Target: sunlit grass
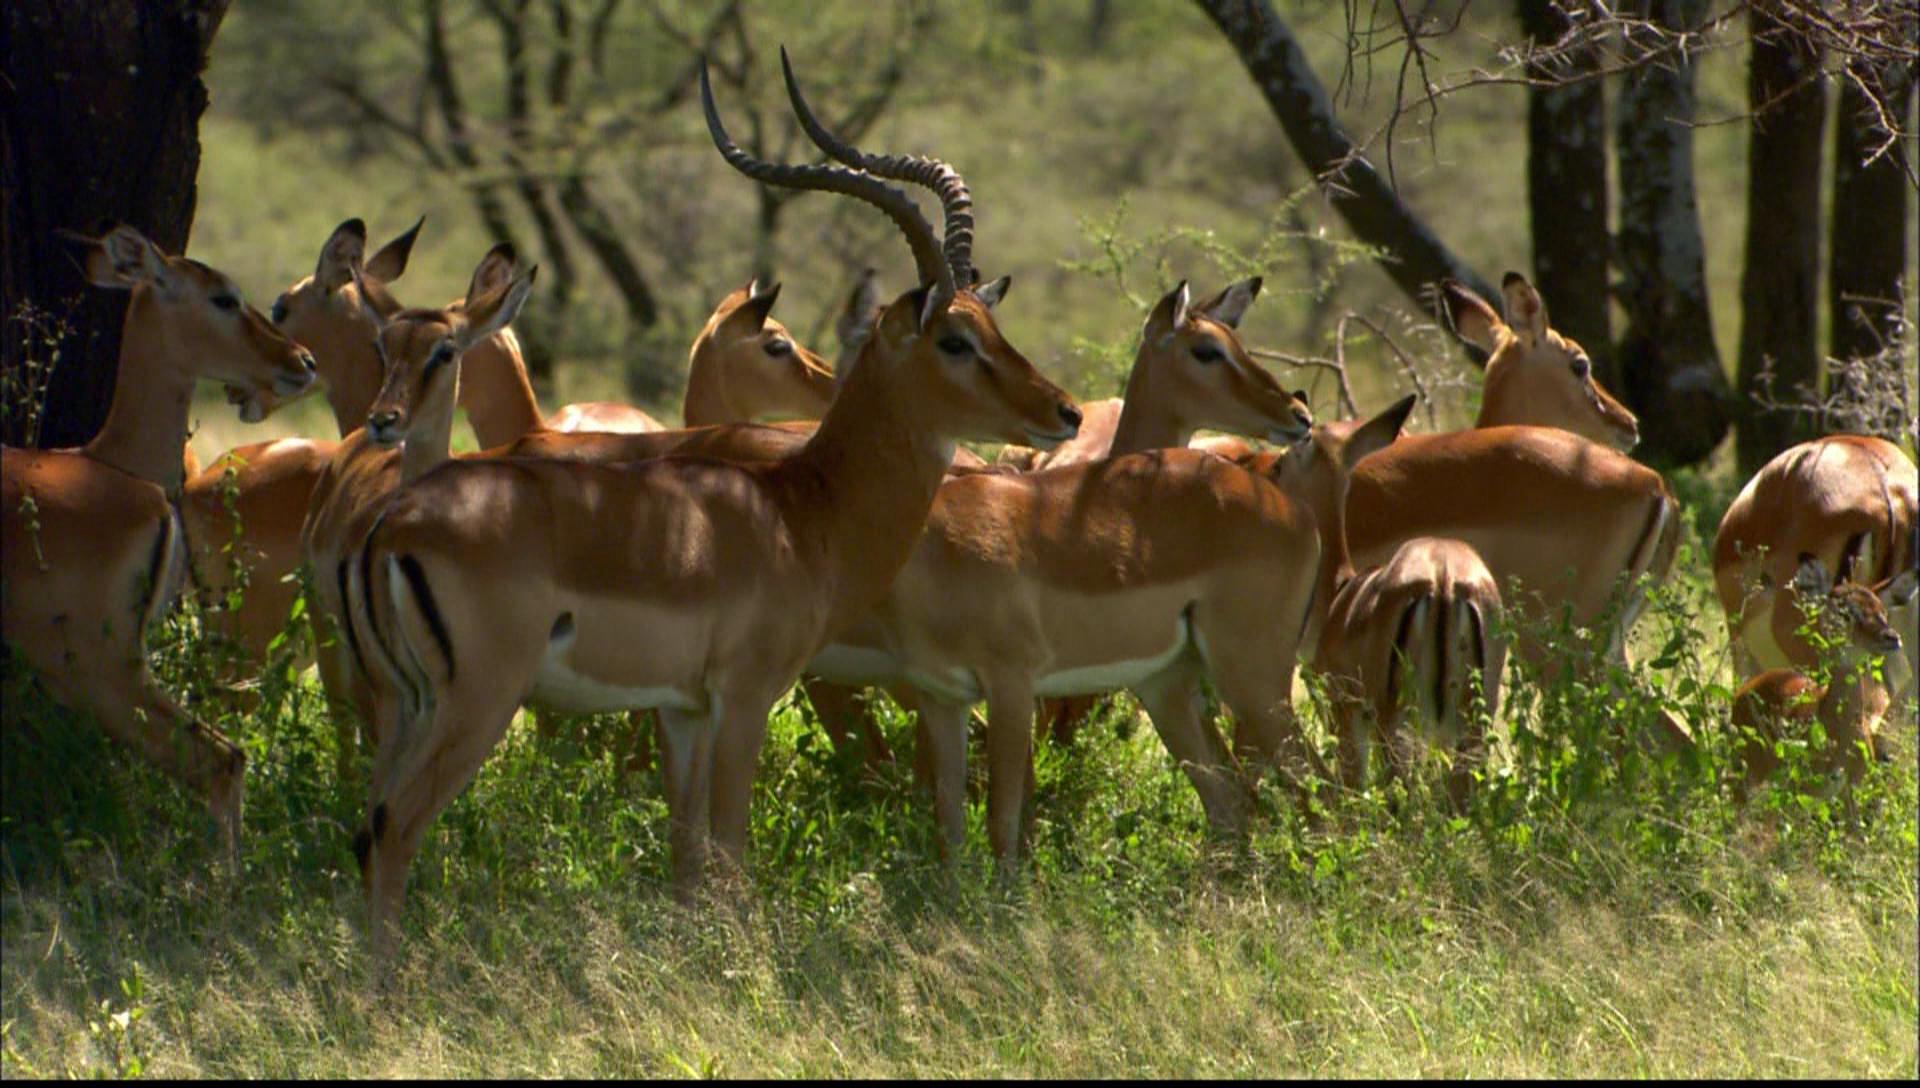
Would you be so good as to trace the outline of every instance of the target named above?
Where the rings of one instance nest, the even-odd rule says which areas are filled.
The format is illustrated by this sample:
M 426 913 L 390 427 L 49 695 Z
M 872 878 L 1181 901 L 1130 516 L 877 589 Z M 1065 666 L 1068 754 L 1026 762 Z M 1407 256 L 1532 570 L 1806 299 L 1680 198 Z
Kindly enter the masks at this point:
M 205 815 L 176 788 L 40 699 L 16 665 L 8 673 L 0 985 L 6 1075 L 876 1075 L 1907 1076 L 1916 1074 L 1916 778 L 1912 759 L 1878 770 L 1847 799 L 1781 790 L 1736 808 L 1727 789 L 1724 638 L 1694 550 L 1636 639 L 1643 662 L 1670 648 L 1684 663 L 1635 669 L 1643 686 L 1620 703 L 1519 678 L 1495 767 L 1464 817 L 1446 817 L 1428 789 L 1328 801 L 1327 826 L 1310 831 L 1273 795 L 1249 848 L 1208 846 L 1194 795 L 1123 699 L 1065 750 L 1042 749 L 1032 863 L 1007 876 L 986 861 L 980 802 L 971 806 L 970 854 L 951 872 L 936 864 L 930 809 L 903 765 L 873 778 L 848 773 L 798 705 L 779 709 L 757 782 L 748 887 L 687 910 L 667 896 L 666 814 L 656 777 L 622 770 L 628 738 L 619 718 L 587 720 L 545 743 L 523 721 L 437 825 L 413 871 L 405 950 L 390 989 L 378 990 L 362 946 L 360 884 L 347 846 L 361 798 L 331 778 L 331 737 L 310 678 L 270 677 L 254 710 L 238 715 L 195 679 L 192 624 L 174 620 L 161 657 L 170 682 L 252 752 L 245 858 L 237 878 L 216 866 Z M 1704 739 L 1696 759 L 1613 758 L 1603 741 L 1664 703 L 1684 714 Z M 882 722 L 904 754 L 910 722 L 888 708 Z M 1894 727 L 1903 752 L 1916 742 L 1910 720 Z

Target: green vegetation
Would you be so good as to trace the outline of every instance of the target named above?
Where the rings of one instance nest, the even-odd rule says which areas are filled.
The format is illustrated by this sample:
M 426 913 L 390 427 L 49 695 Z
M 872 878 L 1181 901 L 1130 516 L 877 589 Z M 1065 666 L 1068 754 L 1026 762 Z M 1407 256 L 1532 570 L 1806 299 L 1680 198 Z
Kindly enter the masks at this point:
M 246 744 L 252 758 L 243 863 L 237 876 L 219 867 L 205 814 L 157 774 L 44 701 L 15 662 L 6 675 L 1 989 L 6 1075 L 1424 1075 L 1915 1075 L 1916 770 L 1911 757 L 1877 769 L 1852 793 L 1833 796 L 1790 743 L 1786 784 L 1736 807 L 1726 722 L 1729 668 L 1696 534 L 1637 634 L 1634 684 L 1624 697 L 1514 674 L 1497 759 L 1464 816 L 1444 816 L 1437 782 L 1323 799 L 1323 825 L 1309 829 L 1274 792 L 1248 849 L 1208 844 L 1193 793 L 1124 699 L 1068 751 L 1041 747 L 1032 863 L 1013 877 L 992 871 L 976 802 L 970 854 L 951 872 L 935 863 L 933 821 L 905 766 L 865 780 L 836 760 L 803 706 L 781 708 L 758 777 L 748 882 L 689 910 L 669 898 L 665 808 L 656 774 L 625 771 L 630 741 L 620 718 L 589 719 L 547 743 L 523 722 L 433 832 L 415 870 L 402 965 L 383 993 L 363 952 L 359 883 L 347 843 L 361 799 L 331 778 L 332 736 L 314 680 L 281 670 L 262 683 L 244 714 L 200 678 L 210 675 L 191 612 L 168 621 L 157 658 L 169 683 Z M 1665 705 L 1682 714 L 1703 740 L 1687 759 L 1619 747 Z M 891 739 L 910 751 L 910 723 L 889 710 Z M 1681 489 L 1699 503 L 1721 491 L 1689 475 Z M 1917 744 L 1910 713 L 1893 730 L 1902 753 Z
M 333 779 L 333 735 L 315 679 L 280 668 L 248 693 L 220 692 L 191 609 L 154 636 L 164 682 L 250 751 L 249 790 L 240 870 L 221 866 L 204 812 L 157 773 L 46 700 L 14 659 L 0 679 L 0 1075 L 335 1075 L 1920 1076 L 1916 738 L 1910 706 L 1890 718 L 1902 757 L 1835 795 L 1789 742 L 1781 787 L 1735 805 L 1726 638 L 1701 553 L 1735 488 L 1723 458 L 1673 480 L 1688 509 L 1689 544 L 1638 630 L 1630 695 L 1512 674 L 1493 768 L 1459 818 L 1428 788 L 1322 796 L 1322 823 L 1308 827 L 1274 791 L 1245 849 L 1209 844 L 1194 793 L 1123 697 L 1067 751 L 1040 747 L 1032 861 L 1012 876 L 993 871 L 975 802 L 970 854 L 950 871 L 935 862 L 933 820 L 905 765 L 868 778 L 837 761 L 804 705 L 782 704 L 761 761 L 746 883 L 687 910 L 667 895 L 667 818 L 657 773 L 631 773 L 624 721 L 597 717 L 544 743 L 524 720 L 436 826 L 414 867 L 403 955 L 390 988 L 374 985 L 349 837 L 362 818 L 362 791 Z M 1255 271 L 1268 280 L 1243 329 L 1250 345 L 1328 356 L 1340 312 L 1361 310 L 1414 345 L 1443 393 L 1434 427 L 1463 423 L 1475 405 L 1459 361 L 1430 337 L 1324 208 L 1225 44 L 1189 6 L 1125 7 L 1108 48 L 1090 52 L 1051 23 L 1033 40 L 997 3 L 950 4 L 914 78 L 868 142 L 951 158 L 975 188 L 983 272 L 1019 280 L 1001 315 L 1010 340 L 1082 396 L 1115 394 L 1148 300 L 1181 276 L 1205 291 Z M 400 295 L 427 305 L 455 296 L 489 243 L 461 186 L 338 128 L 304 127 L 317 87 L 286 78 L 302 50 L 363 49 L 345 76 L 396 63 L 404 31 L 374 3 L 350 0 L 300 41 L 273 41 L 263 9 L 237 5 L 215 46 L 193 254 L 235 275 L 260 305 L 311 268 L 320 243 L 342 218 L 365 217 L 377 243 L 429 215 Z M 642 251 L 663 304 L 658 328 L 630 336 L 609 288 L 585 276 L 546 403 L 624 396 L 636 368 L 677 368 L 708 307 L 750 274 L 749 190 L 713 156 L 691 104 L 599 159 L 595 181 L 672 254 Z M 1433 138 L 1409 124 L 1398 160 L 1401 189 L 1443 237 L 1487 272 L 1528 267 L 1521 91 L 1498 86 L 1448 100 Z M 782 319 L 818 348 L 853 270 L 876 263 L 889 289 L 905 286 L 907 254 L 876 215 L 811 198 L 790 208 L 777 247 Z M 1744 124 L 1698 130 L 1702 208 L 1721 353 L 1732 360 L 1744 205 Z M 203 406 L 199 454 L 282 433 L 325 435 L 332 421 L 315 401 L 244 429 L 215 393 Z M 752 10 L 759 42 L 820 43 L 866 8 L 760 5 Z M 1407 391 L 1393 354 L 1356 326 L 1344 346 L 1362 408 Z M 1329 83 L 1340 72 L 1340 5 L 1308 3 L 1289 13 Z M 1742 52 L 1727 49 L 1702 62 L 1703 119 L 1744 109 Z M 1442 55 L 1464 66 L 1512 34 L 1503 7 L 1476 7 Z M 1626 747 L 1663 707 L 1681 714 L 1702 740 L 1686 759 Z M 1319 372 L 1279 370 L 1331 417 L 1334 388 Z M 1341 105 L 1357 131 L 1385 116 L 1379 88 Z M 911 722 L 889 707 L 884 723 L 897 750 L 911 751 Z M 1332 748 L 1302 684 L 1308 729 Z

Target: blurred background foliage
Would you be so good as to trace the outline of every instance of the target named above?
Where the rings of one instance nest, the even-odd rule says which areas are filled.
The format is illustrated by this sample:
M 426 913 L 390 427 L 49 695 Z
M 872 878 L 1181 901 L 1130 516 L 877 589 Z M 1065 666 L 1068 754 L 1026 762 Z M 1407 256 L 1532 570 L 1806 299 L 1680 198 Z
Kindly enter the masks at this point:
M 865 147 L 942 156 L 964 172 L 976 196 L 978 258 L 986 275 L 1012 273 L 1017 284 L 1001 319 L 1013 343 L 1083 396 L 1117 395 L 1147 301 L 1182 277 L 1206 291 L 1239 274 L 1265 274 L 1268 290 L 1246 319 L 1248 343 L 1300 354 L 1330 353 L 1337 318 L 1348 309 L 1403 323 L 1420 315 L 1355 243 L 1316 188 L 1222 34 L 1193 5 L 973 0 L 875 9 L 855 3 L 608 2 L 551 4 L 514 0 L 284 0 L 232 9 L 212 49 L 194 253 L 235 275 L 264 301 L 310 269 L 321 242 L 340 219 L 363 216 L 378 242 L 427 215 L 427 229 L 400 290 L 406 300 L 437 304 L 456 295 L 495 236 L 486 207 L 542 270 L 541 291 L 522 317 L 545 401 L 631 396 L 675 418 L 688 345 L 714 303 L 757 271 L 785 281 L 780 316 L 813 346 L 831 351 L 831 315 L 864 266 L 877 266 L 888 294 L 909 286 L 909 255 L 882 218 L 851 202 L 799 198 L 768 226 L 755 189 L 714 155 L 699 115 L 692 60 L 703 45 L 716 59 L 716 96 L 735 133 L 766 151 L 802 156 L 780 87 L 777 51 L 785 43 L 811 96 L 833 122 L 870 109 Z M 1488 85 L 1446 98 L 1435 119 L 1410 110 L 1395 130 L 1395 177 L 1401 197 L 1483 276 L 1529 267 L 1524 87 Z M 1723 124 L 1696 129 L 1696 160 L 1717 342 L 1737 342 L 1747 125 Z M 1372 133 L 1392 113 L 1396 54 L 1348 62 L 1345 4 L 1305 0 L 1279 5 L 1353 133 Z M 1488 65 L 1521 33 L 1508 5 L 1465 5 L 1455 32 L 1426 42 L 1445 71 Z M 654 301 L 649 325 L 594 250 L 561 195 L 573 183 L 586 191 Z M 1699 118 L 1739 116 L 1745 109 L 1744 48 L 1734 44 L 1698 58 Z M 1408 385 L 1386 346 L 1358 334 L 1345 345 L 1360 406 L 1376 406 Z M 1317 371 L 1297 372 L 1323 414 L 1333 411 L 1333 384 Z M 210 410 L 205 452 L 242 437 Z M 1467 394 L 1442 407 L 1440 425 L 1462 425 L 1473 407 Z M 318 413 L 279 420 L 286 430 L 325 433 Z M 458 91 L 457 127 L 444 108 L 449 83 Z M 436 37 L 445 43 L 445 74 L 432 64 Z

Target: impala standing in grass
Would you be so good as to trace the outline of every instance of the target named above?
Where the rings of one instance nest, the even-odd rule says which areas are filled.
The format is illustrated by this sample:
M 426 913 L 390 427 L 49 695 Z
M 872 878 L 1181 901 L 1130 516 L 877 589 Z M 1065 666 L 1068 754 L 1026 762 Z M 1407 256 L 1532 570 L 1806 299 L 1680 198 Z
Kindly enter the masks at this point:
M 178 591 L 186 559 L 179 519 L 170 501 L 182 486 L 182 456 L 194 383 L 199 377 L 225 382 L 249 423 L 264 417 L 267 404 L 302 393 L 314 378 L 314 358 L 246 303 L 229 277 L 194 260 L 165 255 L 138 231 L 124 225 L 86 243 L 85 268 L 95 286 L 130 291 L 112 403 L 104 426 L 88 444 L 76 450 L 6 449 L 0 472 L 0 527 L 4 540 L 4 638 L 27 659 L 57 699 L 92 716 L 106 732 L 205 798 L 230 852 L 237 848 L 244 789 L 245 754 L 222 734 L 176 704 L 154 681 L 146 661 L 145 634 Z

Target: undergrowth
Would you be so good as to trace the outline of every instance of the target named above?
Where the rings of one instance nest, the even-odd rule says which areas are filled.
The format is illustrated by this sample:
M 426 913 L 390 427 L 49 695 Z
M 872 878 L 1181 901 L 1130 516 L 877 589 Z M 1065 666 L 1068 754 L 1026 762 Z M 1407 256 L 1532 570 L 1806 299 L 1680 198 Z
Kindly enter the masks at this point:
M 402 964 L 383 991 L 364 954 L 359 879 L 348 844 L 363 798 L 333 775 L 334 741 L 315 680 L 293 669 L 305 625 L 292 624 L 277 667 L 241 692 L 223 686 L 190 606 L 155 633 L 156 666 L 168 687 L 245 746 L 251 760 L 240 870 L 218 865 L 209 819 L 183 792 L 41 695 L 17 659 L 7 661 L 0 855 L 5 1075 L 552 1075 L 1725 1074 L 1915 1075 L 1916 774 L 1912 758 L 1877 768 L 1850 792 L 1816 779 L 1806 744 L 1784 743 L 1781 785 L 1737 804 L 1726 641 L 1694 535 L 1637 628 L 1634 665 L 1591 685 L 1513 658 L 1493 756 L 1462 812 L 1449 809 L 1437 774 L 1348 794 L 1322 787 L 1309 823 L 1273 788 L 1248 843 L 1211 843 L 1196 799 L 1128 698 L 1115 696 L 1069 748 L 1040 745 L 1030 862 L 1004 873 L 986 858 L 982 802 L 970 806 L 969 853 L 950 869 L 936 863 L 935 827 L 906 763 L 866 772 L 833 752 L 797 694 L 777 710 L 755 789 L 748 886 L 686 910 L 669 898 L 666 809 L 655 773 L 633 773 L 623 718 L 582 719 L 546 741 L 522 723 L 439 821 L 412 872 Z M 1648 742 L 1662 711 L 1678 714 L 1699 742 L 1682 756 Z M 881 722 L 902 753 L 911 751 L 911 721 L 882 698 Z M 1583 631 L 1553 633 L 1567 653 L 1589 652 Z M 1301 699 L 1310 731 L 1332 752 L 1311 699 Z M 1910 716 L 1893 726 L 1901 752 L 1915 750 Z

